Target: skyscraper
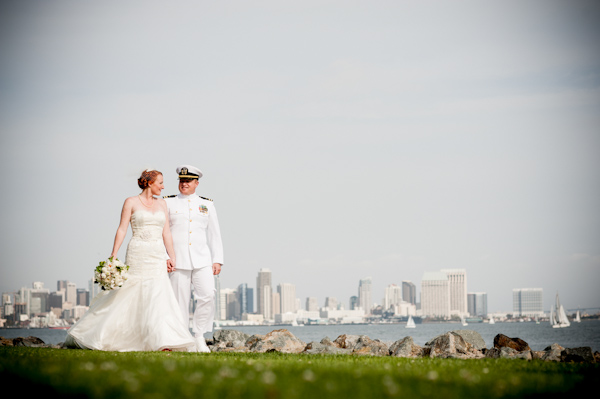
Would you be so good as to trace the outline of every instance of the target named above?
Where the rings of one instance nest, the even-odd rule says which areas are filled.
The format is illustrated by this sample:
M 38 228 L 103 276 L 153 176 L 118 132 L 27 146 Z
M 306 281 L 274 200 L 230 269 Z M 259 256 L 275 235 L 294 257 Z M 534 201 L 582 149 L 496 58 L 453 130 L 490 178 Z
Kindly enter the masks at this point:
M 279 292 L 272 292 L 272 308 L 270 316 L 271 320 L 277 314 L 281 314 L 281 298 Z
M 468 311 L 471 316 L 487 317 L 487 293 L 483 292 L 474 292 L 467 294 L 468 300 Z
M 272 318 L 272 299 L 271 276 L 271 272 L 268 268 L 263 268 L 258 272 L 257 281 L 257 312 L 262 315 L 267 320 Z
M 77 303 L 77 288 L 75 283 L 68 282 L 67 284 L 66 293 L 66 302 L 70 302 L 74 307 Z
M 513 289 L 513 316 L 543 316 L 543 288 L 523 288 L 521 289 Z
M 349 309 L 351 310 L 355 310 L 360 307 L 359 301 L 358 300 L 358 296 L 351 296 L 349 300 Z
M 402 288 L 394 284 L 389 284 L 385 289 L 384 301 L 383 306 L 383 310 L 386 311 L 390 309 L 394 305 L 400 305 L 402 301 Z
M 416 288 L 415 284 L 410 281 L 402 281 L 402 299 L 406 302 L 416 305 Z
M 289 312 L 296 313 L 296 290 L 294 284 L 286 283 L 282 283 L 278 285 L 277 290 L 280 296 L 281 306 L 280 313 L 285 313 Z
M 221 293 L 220 280 L 219 276 L 215 276 L 214 278 L 215 286 L 215 320 L 225 320 L 222 318 L 221 305 Z M 194 295 L 192 291 L 192 296 L 191 303 L 195 303 L 196 302 L 192 299 Z M 194 314 L 193 313 L 196 309 L 192 309 L 190 313 Z
M 359 290 L 358 295 L 360 307 L 364 310 L 365 314 L 370 314 L 373 301 L 372 303 L 372 281 L 371 277 L 367 277 L 360 280 L 359 285 Z
M 450 313 L 465 316 L 468 314 L 467 303 L 467 284 L 466 269 L 442 269 L 441 272 L 447 273 L 450 293 Z
M 325 305 L 324 307 L 329 309 L 334 310 L 338 308 L 338 303 L 337 298 L 333 297 L 326 297 L 325 301 Z
M 239 306 L 240 306 L 240 320 L 242 314 L 247 313 L 253 313 L 253 289 L 248 287 L 247 282 L 239 285 L 237 289 Z
M 308 297 L 306 301 L 306 310 L 309 311 L 318 311 L 318 302 L 316 297 Z
M 450 292 L 448 275 L 443 272 L 425 272 L 422 279 L 421 296 L 421 309 L 424 316 L 448 318 L 450 317 Z

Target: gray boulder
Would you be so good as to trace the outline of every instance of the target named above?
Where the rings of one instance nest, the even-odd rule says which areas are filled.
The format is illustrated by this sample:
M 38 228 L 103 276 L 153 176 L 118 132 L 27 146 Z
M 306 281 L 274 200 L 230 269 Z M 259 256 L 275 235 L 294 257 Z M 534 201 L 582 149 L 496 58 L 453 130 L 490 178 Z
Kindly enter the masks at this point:
M 44 343 L 44 341 L 39 338 L 31 336 L 30 336 L 25 338 L 21 337 L 20 337 L 13 339 L 13 345 L 15 346 L 36 347 L 44 347 L 48 346 Z
M 409 336 L 395 342 L 391 345 L 389 349 L 389 353 L 391 356 L 409 358 L 414 358 L 419 357 L 423 355 L 423 348 L 415 344 L 412 337 Z
M 555 343 L 545 348 L 540 357 L 541 360 L 547 361 L 560 362 L 561 360 L 561 355 L 564 348 L 558 344 L 556 343 Z
M 432 358 L 437 357 L 445 358 L 449 357 L 456 358 L 480 358 L 485 356 L 460 335 L 452 331 L 441 335 L 426 343 L 425 346 L 424 355 Z
M 213 335 L 213 346 L 216 348 L 240 348 L 245 347 L 247 341 L 250 335 L 236 330 L 217 330 Z
M 533 352 L 530 350 L 520 352 L 510 347 L 506 347 L 498 348 L 494 347 L 486 351 L 485 357 L 492 358 L 502 358 L 515 359 L 532 360 L 534 357 Z
M 473 349 L 478 350 L 482 350 L 486 348 L 486 344 L 484 340 L 481 335 L 477 332 L 472 330 L 455 330 L 451 332 L 459 335 L 469 344 L 470 344 Z
M 369 338 L 370 337 L 364 335 L 359 337 L 356 343 L 352 349 L 352 353 L 360 355 L 383 356 L 389 356 L 389 350 L 388 346 L 384 343 L 377 339 L 374 340 Z
M 272 331 L 264 336 L 264 339 L 259 339 L 252 343 L 250 347 L 250 352 L 258 352 L 262 353 L 266 352 L 299 353 L 305 350 L 306 343 L 296 337 L 286 329 L 281 329 Z M 249 338 L 256 337 L 254 336 Z
M 352 335 L 345 334 L 338 336 L 333 342 L 334 344 L 340 348 L 353 349 L 354 347 L 357 343 L 360 337 L 364 336 L 362 335 Z
M 348 354 L 353 352 L 349 349 L 340 348 L 334 345 L 328 345 L 321 342 L 317 342 L 313 341 L 313 342 L 308 343 L 303 352 L 307 354 Z
M 561 356 L 561 361 L 564 362 L 589 363 L 596 363 L 595 359 L 594 354 L 591 347 L 580 347 L 578 348 L 567 348 L 562 351 Z

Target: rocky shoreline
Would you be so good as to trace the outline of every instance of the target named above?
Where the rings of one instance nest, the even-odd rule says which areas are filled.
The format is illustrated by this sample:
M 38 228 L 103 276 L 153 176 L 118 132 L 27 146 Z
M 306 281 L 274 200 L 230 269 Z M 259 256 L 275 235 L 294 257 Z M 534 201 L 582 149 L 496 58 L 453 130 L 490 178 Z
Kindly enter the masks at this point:
M 253 352 L 258 353 L 273 352 L 307 354 L 336 354 L 378 356 L 389 356 L 409 358 L 449 358 L 464 359 L 505 358 L 559 362 L 594 363 L 600 362 L 600 353 L 592 351 L 591 347 L 565 348 L 555 343 L 540 351 L 533 351 L 526 342 L 519 338 L 511 338 L 501 334 L 496 335 L 492 347 L 488 349 L 480 334 L 471 330 L 456 330 L 447 332 L 430 340 L 423 346 L 416 345 L 410 335 L 389 345 L 377 339 L 372 339 L 365 335 L 354 335 L 342 334 L 332 341 L 328 336 L 318 342 L 314 341 L 307 343 L 299 339 L 286 329 L 272 330 L 266 335 L 255 334 L 251 336 L 236 330 L 219 330 L 214 333 L 212 340 L 206 340 L 211 352 Z M 47 345 L 40 338 L 30 336 L 11 339 L 0 337 L 0 346 L 14 346 L 60 348 L 65 348 L 63 344 Z

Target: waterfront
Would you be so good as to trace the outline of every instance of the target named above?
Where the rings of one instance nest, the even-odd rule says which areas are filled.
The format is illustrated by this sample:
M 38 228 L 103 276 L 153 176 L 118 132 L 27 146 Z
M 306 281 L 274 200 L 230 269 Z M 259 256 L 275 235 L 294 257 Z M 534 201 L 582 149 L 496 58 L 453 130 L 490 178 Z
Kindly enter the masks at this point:
M 533 322 L 497 323 L 493 325 L 485 323 L 471 323 L 465 327 L 458 323 L 426 323 L 417 325 L 415 329 L 406 329 L 404 324 L 316 325 L 304 326 L 227 326 L 222 328 L 241 331 L 250 335 L 257 334 L 265 334 L 273 330 L 285 328 L 307 343 L 313 341 L 318 341 L 327 336 L 333 340 L 342 334 L 366 335 L 373 339 L 378 339 L 389 344 L 407 336 L 412 336 L 416 344 L 422 346 L 429 340 L 448 331 L 466 329 L 478 332 L 484 339 L 488 348 L 492 348 L 494 337 L 498 334 L 521 338 L 527 342 L 533 350 L 542 350 L 553 343 L 557 343 L 564 347 L 572 348 L 586 346 L 591 347 L 593 351 L 600 351 L 600 320 L 590 320 L 579 323 L 573 323 L 567 328 L 552 328 L 548 322 L 537 324 Z M 0 329 L 0 336 L 11 338 L 33 336 L 38 337 L 48 344 L 57 344 L 64 341 L 66 336 L 66 330 L 42 329 Z

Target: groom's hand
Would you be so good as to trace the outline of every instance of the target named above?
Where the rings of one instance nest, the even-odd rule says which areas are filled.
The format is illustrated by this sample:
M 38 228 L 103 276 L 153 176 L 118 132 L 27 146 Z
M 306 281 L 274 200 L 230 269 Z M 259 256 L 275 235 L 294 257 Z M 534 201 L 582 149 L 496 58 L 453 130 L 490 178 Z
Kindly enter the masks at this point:
M 218 263 L 214 263 L 212 266 L 213 270 L 213 274 L 215 275 L 219 275 L 221 270 L 221 267 L 222 265 Z

